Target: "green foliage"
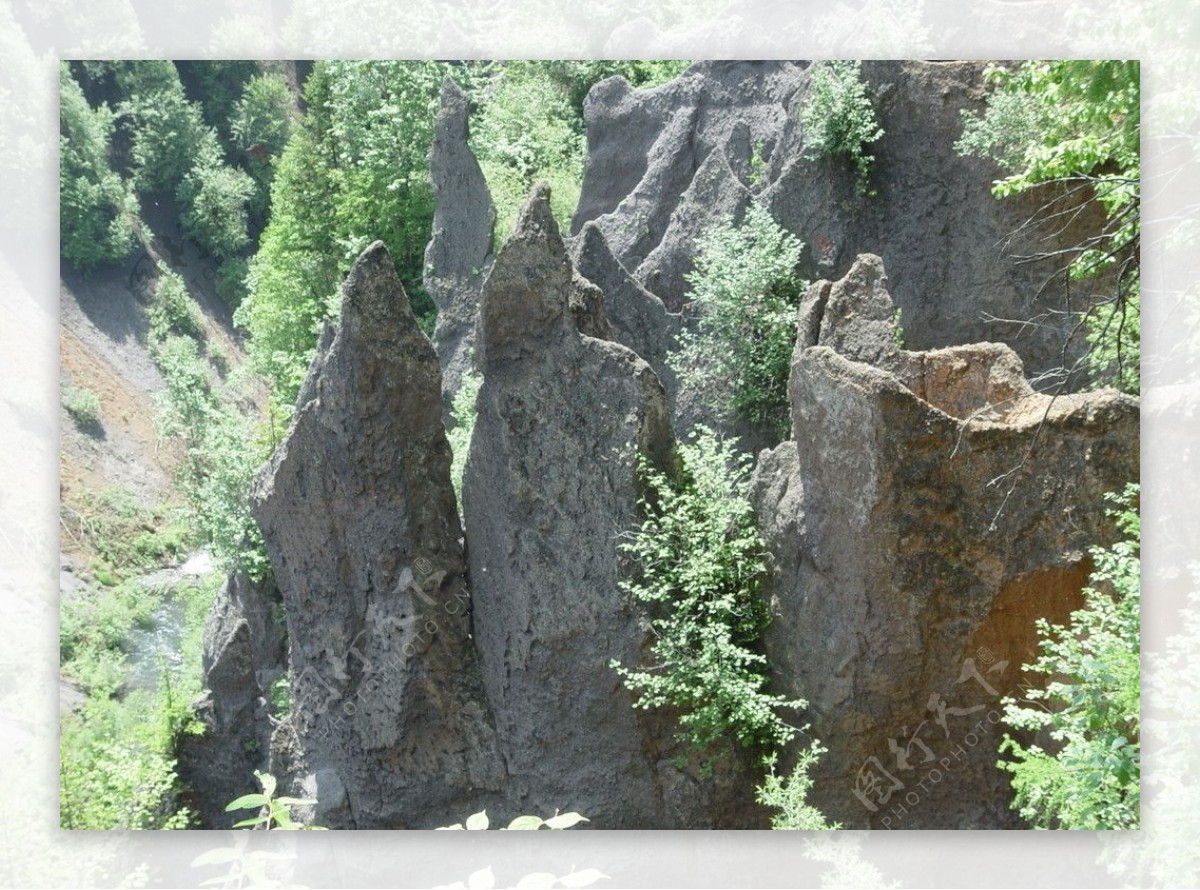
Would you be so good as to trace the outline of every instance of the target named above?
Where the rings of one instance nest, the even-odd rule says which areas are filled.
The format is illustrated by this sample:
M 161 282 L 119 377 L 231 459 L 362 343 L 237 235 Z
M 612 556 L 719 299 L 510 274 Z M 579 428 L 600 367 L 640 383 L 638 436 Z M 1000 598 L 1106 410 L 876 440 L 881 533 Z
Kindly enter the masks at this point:
M 256 815 L 234 824 L 233 828 L 244 828 L 262 830 L 325 830 L 318 826 L 303 825 L 295 821 L 291 811 L 292 806 L 315 806 L 315 801 L 285 796 L 275 797 L 277 782 L 273 775 L 255 770 L 255 775 L 262 787 L 261 793 L 251 793 L 231 801 L 225 808 L 227 812 L 242 810 L 257 811 Z
M 188 829 L 194 816 L 179 801 L 180 790 L 171 749 L 174 739 L 165 733 L 158 704 L 152 694 L 139 690 L 120 700 L 104 697 L 89 698 L 79 714 L 65 715 L 62 720 L 60 748 L 60 824 L 63 829 L 107 830 L 118 829 Z
M 756 790 L 756 797 L 759 803 L 778 810 L 778 814 L 772 817 L 772 830 L 840 830 L 841 825 L 837 823 L 829 824 L 821 812 L 808 802 L 808 797 L 813 785 L 809 772 L 826 749 L 814 740 L 808 748 L 801 751 L 791 773 L 785 777 L 778 776 L 775 770 L 777 759 L 774 754 L 764 759 L 767 774 L 763 783 Z
M 203 339 L 205 335 L 203 316 L 198 306 L 190 295 L 183 280 L 179 275 L 160 263 L 159 272 L 148 311 L 150 348 L 153 353 L 172 337 Z
M 804 283 L 794 275 L 802 248 L 801 242 L 776 223 L 765 209 L 752 205 L 740 227 L 729 222 L 715 226 L 699 240 L 694 267 L 687 279 L 691 285 L 691 309 L 698 314 L 694 328 L 679 335 L 679 348 L 668 358 L 685 388 L 699 395 L 706 404 L 778 430 L 785 430 L 789 419 L 787 383 L 795 336 L 795 312 Z
M 98 395 L 93 391 L 85 387 L 70 385 L 63 390 L 63 402 L 65 409 L 78 426 L 82 429 L 90 429 L 99 426 L 100 422 L 101 404 Z
M 247 206 L 256 191 L 255 181 L 247 173 L 222 163 L 217 145 L 211 142 L 205 144 L 192 167 L 182 180 L 176 194 L 180 208 L 180 220 L 184 233 L 206 253 L 219 257 L 231 257 L 249 244 Z
M 692 63 L 687 60 L 555 60 L 547 61 L 516 63 L 539 67 L 548 77 L 565 90 L 572 113 L 572 123 L 578 133 L 583 134 L 583 107 L 587 94 L 596 83 L 613 76 L 623 76 L 633 87 L 648 89 L 664 84 L 678 76 Z
M 136 202 L 130 189 L 110 165 L 109 156 L 115 117 L 105 104 L 96 109 L 90 108 L 77 82 L 71 77 L 69 66 L 64 62 L 60 68 L 60 236 L 62 256 L 84 274 L 102 263 L 118 260 L 129 254 L 135 243 L 135 232 L 139 224 Z
M 542 179 L 551 185 L 552 208 L 561 227 L 568 228 L 580 193 L 583 168 L 583 152 L 579 113 L 571 106 L 570 87 L 554 79 L 543 63 L 513 62 L 504 66 L 482 89 L 479 98 L 482 107 L 472 124 L 471 144 L 487 180 L 497 212 L 496 238 L 499 243 L 511 235 L 519 211 L 534 184 Z
M 435 311 L 422 286 L 424 250 L 430 236 L 434 205 L 427 167 L 440 88 L 449 67 L 444 62 L 379 61 L 318 62 L 325 85 L 315 93 L 318 100 L 308 111 L 322 142 L 334 191 L 333 206 L 312 208 L 310 212 L 333 213 L 337 226 L 336 241 L 342 246 L 341 267 L 347 270 L 368 243 L 380 239 L 386 244 L 418 317 L 431 324 Z
M 859 193 L 867 194 L 874 160 L 865 148 L 885 134 L 878 122 L 861 74 L 861 64 L 857 61 L 821 61 L 812 66 L 808 93 L 800 112 L 809 151 L 817 155 L 844 156 L 854 167 Z
M 160 70 L 159 63 L 128 62 L 131 71 L 141 73 L 143 64 L 152 66 L 154 77 L 141 78 L 129 89 L 128 97 L 119 107 L 130 133 L 135 185 L 142 194 L 175 191 L 199 156 L 221 156 L 216 132 L 204 124 L 200 107 L 187 99 L 174 67 Z
M 144 506 L 135 493 L 125 488 L 111 487 L 99 492 L 84 491 L 60 508 L 60 526 L 65 542 L 93 557 L 93 574 L 104 584 L 101 571 L 111 579 L 111 586 L 138 571 L 172 564 L 187 552 L 189 541 L 185 527 L 174 517 L 162 510 Z
M 242 151 L 248 153 L 256 146 L 260 146 L 270 156 L 274 157 L 282 152 L 290 138 L 294 122 L 291 93 L 284 78 L 277 74 L 262 74 L 250 78 L 245 84 L 241 96 L 234 105 L 229 117 L 229 130 L 236 146 Z
M 472 372 L 463 375 L 459 389 L 453 399 L 451 410 L 453 425 L 447 434 L 452 453 L 451 475 L 456 497 L 461 509 L 463 475 L 477 413 L 476 406 L 477 397 L 482 384 L 482 375 Z
M 689 64 L 682 61 L 640 61 L 558 60 L 554 61 L 512 61 L 497 65 L 479 75 L 474 83 L 474 98 L 480 109 L 472 121 L 471 146 L 486 177 L 497 213 L 496 240 L 501 243 L 513 230 L 520 209 L 536 181 L 545 181 L 551 185 L 552 208 L 561 228 L 567 231 L 580 195 L 584 160 L 583 102 L 591 86 L 603 79 L 621 74 L 635 87 L 652 87 L 672 79 Z
M 226 257 L 217 268 L 214 285 L 218 295 L 230 309 L 236 310 L 247 294 L 247 278 L 249 274 L 249 261 L 245 258 L 240 256 Z
M 249 267 L 247 296 L 234 313 L 234 321 L 249 332 L 248 357 L 254 370 L 271 381 L 278 404 L 290 407 L 305 376 L 323 320 L 328 316 L 331 298 L 337 291 L 341 269 L 332 219 L 328 211 L 333 202 L 333 186 L 313 134 L 305 127 L 296 132 L 280 158 L 272 191 L 272 216 Z
M 275 680 L 269 690 L 269 696 L 272 712 L 281 719 L 286 719 L 291 710 L 291 684 L 288 676 L 284 675 Z
M 636 670 L 611 662 L 636 697 L 637 708 L 671 707 L 680 710 L 681 738 L 701 751 L 731 737 L 746 746 L 781 747 L 797 732 L 776 713 L 777 708 L 803 708 L 806 703 L 764 693 L 766 658 L 753 650 L 769 617 L 760 590 L 766 573 L 763 552 L 748 496 L 750 460 L 706 428 L 699 428 L 693 443 L 679 446 L 679 472 L 675 479 L 645 464 L 641 469 L 647 492 L 641 503 L 646 519 L 620 547 L 635 558 L 641 569 L 636 579 L 622 583 L 623 588 L 652 609 L 651 625 L 655 635 L 650 664 Z
M 213 574 L 202 583 L 183 586 L 173 591 L 130 582 L 108 591 L 89 590 L 62 603 L 60 642 L 63 674 L 79 683 L 88 696 L 79 711 L 62 716 L 60 749 L 60 823 L 64 829 L 180 829 L 190 827 L 194 817 L 181 800 L 182 789 L 175 773 L 175 751 L 180 734 L 198 731 L 189 703 L 198 695 L 203 627 L 221 578 Z M 182 658 L 178 669 L 164 667 L 157 690 L 123 690 L 127 672 L 125 649 L 133 630 L 150 626 L 169 595 L 183 601 Z
M 524 815 L 514 818 L 508 825 L 499 830 L 538 830 L 542 828 L 553 830 L 565 830 L 590 820 L 575 812 L 554 815 L 548 819 L 530 815 Z M 490 826 L 490 821 L 485 810 L 469 816 L 465 822 L 442 827 L 435 830 L 487 830 Z
M 272 215 L 250 267 L 249 294 L 234 319 L 250 332 L 249 353 L 254 369 L 271 380 L 279 406 L 291 406 L 304 378 L 323 320 L 336 312 L 335 296 L 341 279 L 364 248 L 375 239 L 384 240 L 422 326 L 430 333 L 435 311 L 422 285 L 423 252 L 431 231 L 433 208 L 432 189 L 428 179 L 428 162 L 437 97 L 446 66 L 436 62 L 320 62 L 305 87 L 309 113 L 302 126 L 295 130 L 280 158 L 272 191 Z
M 231 110 L 249 82 L 260 74 L 258 62 L 249 60 L 192 60 L 176 62 L 181 78 L 187 85 L 190 95 L 201 105 L 206 123 L 216 129 L 224 140 L 231 138 Z
M 1100 303 L 1091 310 L 1085 321 L 1085 333 L 1088 350 L 1084 358 L 1084 366 L 1094 380 L 1104 384 L 1110 384 L 1127 393 L 1138 395 L 1140 390 L 1140 275 L 1130 274 L 1118 299 Z
M 76 682 L 89 693 L 105 696 L 113 694 L 123 681 L 123 670 L 118 675 L 106 669 L 96 674 L 87 669 L 99 660 L 106 660 L 123 669 L 122 651 L 131 630 L 149 627 L 164 598 L 164 592 L 161 588 L 127 581 L 111 589 L 85 588 L 79 595 L 63 600 L 60 617 L 60 654 L 64 674 Z
M 159 435 L 181 442 L 185 452 L 177 481 L 188 503 L 187 517 L 200 538 L 210 545 L 215 562 L 224 569 L 242 571 L 260 580 L 271 572 L 260 530 L 249 510 L 249 489 L 254 475 L 269 456 L 270 446 L 258 433 L 253 422 L 234 407 L 224 403 L 213 388 L 210 374 L 199 354 L 194 339 L 171 336 L 158 351 L 157 359 L 167 385 L 159 397 Z
M 993 184 L 993 193 L 1000 198 L 1023 193 L 1048 183 L 1060 184 L 1071 195 L 1086 186 L 1106 217 L 1104 227 L 1078 244 L 1067 270 L 1073 279 L 1098 285 L 1111 280 L 1111 294 L 1104 294 L 1083 317 L 1090 352 L 1084 363 L 1100 383 L 1112 382 L 1128 392 L 1138 392 L 1138 355 L 1140 347 L 1140 64 L 1136 61 L 1106 60 L 1028 61 L 1011 70 L 993 66 L 987 73 L 994 86 L 982 116 L 963 112 L 963 134 L 955 146 L 959 153 L 993 158 L 1007 175 Z M 1059 216 L 1052 197 L 1042 209 L 1049 219 Z
M 1042 651 L 1037 661 L 1026 668 L 1047 678 L 1045 690 L 1029 689 L 1025 702 L 1006 698 L 1004 720 L 1012 729 L 1047 732 L 1058 750 L 1054 753 L 1036 744 L 1024 745 L 1007 735 L 1000 749 L 1013 757 L 998 764 L 1012 775 L 1016 809 L 1039 829 L 1137 829 L 1140 821 L 1140 520 L 1136 506 L 1138 487 L 1130 484 L 1120 496 L 1109 496 L 1119 509 L 1114 514 L 1124 538 L 1110 548 L 1092 548 L 1095 567 L 1082 609 L 1074 612 L 1067 627 L 1038 622 Z

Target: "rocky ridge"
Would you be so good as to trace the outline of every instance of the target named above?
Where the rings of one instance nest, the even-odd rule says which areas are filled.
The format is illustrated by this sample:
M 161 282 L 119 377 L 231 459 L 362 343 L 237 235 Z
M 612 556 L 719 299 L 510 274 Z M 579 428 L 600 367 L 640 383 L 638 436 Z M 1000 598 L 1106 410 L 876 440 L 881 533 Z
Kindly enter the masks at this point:
M 268 766 L 298 793 L 318 799 L 312 819 L 335 828 L 435 827 L 487 807 L 494 817 L 577 809 L 597 827 L 766 827 L 766 813 L 753 802 L 754 770 L 737 756 L 708 776 L 676 746 L 673 714 L 639 712 L 609 662 L 639 663 L 649 642 L 647 616 L 618 587 L 631 570 L 616 543 L 638 520 L 638 459 L 669 466 L 675 435 L 691 424 L 666 359 L 680 327 L 689 249 L 711 220 L 760 200 L 810 243 L 809 270 L 843 272 L 815 283 L 801 301 L 790 383 L 793 436 L 759 455 L 753 495 L 770 562 L 772 623 L 764 641 L 776 690 L 810 699 L 813 730 L 830 750 L 817 769 L 816 804 L 848 827 L 1014 827 L 1005 777 L 995 769 L 996 707 L 1033 651 L 1035 617 L 1063 620 L 1080 600 L 1090 545 L 1109 539 L 1101 495 L 1137 478 L 1137 401 L 1111 392 L 1047 396 L 1030 387 L 1022 360 L 1050 342 L 979 342 L 979 313 L 1032 308 L 1033 273 L 977 247 L 1009 224 L 981 169 L 967 170 L 922 127 L 933 107 L 938 140 L 978 94 L 978 65 L 864 64 L 893 143 L 881 144 L 876 198 L 854 197 L 849 171 L 805 157 L 795 110 L 807 83 L 803 63 L 699 63 L 673 84 L 637 93 L 618 80 L 601 83 L 588 98 L 589 158 L 573 239 L 561 237 L 544 187 L 536 187 L 504 249 L 489 255 L 494 212 L 467 142 L 465 97 L 446 86 L 433 154 L 439 216 L 427 255 L 426 284 L 441 310 L 434 348 L 419 330 L 383 246 L 372 245 L 347 277 L 340 325 L 328 329 L 301 393 L 292 430 L 256 484 L 255 503 L 287 614 L 293 715 L 271 732 Z M 206 667 L 221 726 L 262 719 L 253 665 L 266 630 L 238 608 L 215 623 Z M 472 361 L 483 374 L 460 514 L 450 487 L 445 402 Z M 883 257 L 856 250 L 879 243 Z

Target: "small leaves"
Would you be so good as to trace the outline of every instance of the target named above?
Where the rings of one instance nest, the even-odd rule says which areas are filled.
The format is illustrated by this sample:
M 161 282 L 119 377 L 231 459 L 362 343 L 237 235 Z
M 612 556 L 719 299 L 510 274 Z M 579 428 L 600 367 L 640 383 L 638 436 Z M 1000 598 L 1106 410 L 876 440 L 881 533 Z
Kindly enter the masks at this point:
M 470 816 L 466 821 L 466 830 L 486 830 L 489 826 L 489 820 L 485 810 Z
M 869 184 L 874 158 L 864 148 L 883 136 L 884 132 L 879 125 L 862 79 L 860 62 L 835 60 L 815 63 L 811 69 L 809 92 L 800 113 L 809 152 L 816 155 L 840 155 L 849 159 L 855 170 L 857 188 L 860 194 L 869 194 Z
M 545 820 L 544 825 L 548 828 L 554 830 L 561 830 L 568 829 L 582 822 L 588 821 L 586 818 L 575 812 L 565 813 L 566 814 L 557 815 L 549 819 Z
M 539 817 L 530 815 L 522 815 L 511 821 L 507 827 L 507 830 L 538 830 L 542 825 L 544 820 Z
M 680 470 L 675 479 L 645 465 L 641 471 L 648 492 L 641 504 L 647 518 L 620 547 L 634 556 L 640 565 L 640 574 L 622 586 L 636 598 L 651 607 L 651 625 L 656 635 L 649 663 L 639 670 L 610 662 L 636 697 L 634 707 L 646 709 L 668 706 L 680 709 L 681 738 L 700 751 L 732 737 L 745 746 L 776 747 L 787 743 L 797 731 L 776 713 L 777 708 L 804 708 L 804 701 L 765 694 L 765 657 L 750 650 L 769 619 L 760 589 L 765 573 L 764 546 L 757 532 L 749 499 L 749 458 L 710 430 L 699 427 L 694 442 L 679 446 Z
M 259 793 L 252 793 L 237 798 L 226 805 L 226 812 L 231 812 L 240 809 L 258 809 L 266 805 L 269 799 L 266 795 Z

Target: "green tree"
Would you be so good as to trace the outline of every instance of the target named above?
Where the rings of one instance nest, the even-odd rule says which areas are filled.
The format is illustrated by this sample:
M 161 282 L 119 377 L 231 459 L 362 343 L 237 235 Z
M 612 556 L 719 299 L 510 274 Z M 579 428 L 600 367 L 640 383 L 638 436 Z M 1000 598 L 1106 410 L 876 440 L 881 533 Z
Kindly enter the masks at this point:
M 187 99 L 175 68 L 170 63 L 128 62 L 117 69 L 116 80 L 129 97 L 118 107 L 130 134 L 134 181 L 142 194 L 174 191 L 201 154 L 221 156 L 216 132 L 204 123 L 200 107 Z
M 1041 652 L 1036 662 L 1026 668 L 1046 679 L 1046 688 L 1028 690 L 1026 700 L 1005 699 L 1004 721 L 1011 729 L 1048 733 L 1054 751 L 1033 742 L 1027 746 L 1006 734 L 1000 751 L 1013 757 L 998 764 L 1012 775 L 1016 809 L 1036 827 L 1046 829 L 1137 829 L 1140 810 L 1140 521 L 1135 504 L 1139 488 L 1130 485 L 1120 497 L 1109 496 L 1119 507 L 1115 514 L 1124 538 L 1110 548 L 1092 548 L 1094 567 L 1083 608 L 1073 613 L 1069 625 L 1061 626 L 1038 620 Z
M 795 313 L 804 284 L 794 274 L 802 248 L 801 242 L 776 223 L 765 209 L 752 205 L 740 226 L 728 220 L 713 227 L 699 239 L 693 271 L 688 275 L 694 326 L 679 336 L 679 348 L 668 357 L 685 388 L 699 395 L 707 405 L 778 430 L 786 429 L 789 417 L 787 383 L 795 336 Z
M 135 243 L 135 232 L 139 223 L 135 198 L 125 182 L 111 167 L 109 157 L 115 118 L 106 105 L 92 110 L 65 62 L 60 65 L 60 240 L 62 256 L 83 273 L 102 263 L 118 260 L 129 254 Z
M 955 148 L 961 153 L 995 159 L 1006 175 L 994 183 L 993 193 L 1000 198 L 1037 189 L 1047 197 L 1039 216 L 1056 221 L 1073 212 L 1059 203 L 1083 195 L 1102 210 L 1105 221 L 1101 229 L 1067 251 L 1065 269 L 1074 280 L 1089 283 L 1094 291 L 1092 305 L 1081 317 L 1088 348 L 1082 363 L 1098 383 L 1113 383 L 1135 394 L 1139 387 L 1140 327 L 1140 67 L 1137 61 L 1103 60 L 1026 61 L 1013 69 L 993 66 L 986 74 L 994 86 L 983 114 L 963 113 L 963 133 Z
M 194 164 L 181 182 L 176 194 L 180 208 L 180 220 L 184 233 L 208 254 L 220 257 L 232 257 L 249 244 L 247 205 L 255 194 L 255 183 L 248 173 L 222 163 L 215 143 L 209 142 L 202 149 Z
M 312 130 L 303 127 L 295 133 L 280 157 L 272 190 L 272 217 L 260 240 L 259 249 L 249 264 L 248 293 L 233 315 L 236 323 L 250 333 L 246 352 L 255 371 L 270 380 L 278 406 L 290 409 L 305 375 L 323 320 L 331 315 L 341 271 L 334 221 L 328 211 L 334 200 L 334 186 Z

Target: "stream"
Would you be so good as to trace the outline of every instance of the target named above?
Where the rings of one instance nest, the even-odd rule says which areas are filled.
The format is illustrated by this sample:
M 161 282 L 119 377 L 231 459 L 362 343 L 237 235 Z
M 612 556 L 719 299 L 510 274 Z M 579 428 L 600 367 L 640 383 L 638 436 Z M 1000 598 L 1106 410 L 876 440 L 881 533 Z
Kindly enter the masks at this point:
M 198 578 L 212 571 L 212 560 L 206 552 L 192 553 L 185 562 L 177 567 L 157 570 L 139 579 L 137 583 L 167 590 L 163 602 L 156 611 L 149 627 L 133 629 L 127 640 L 128 652 L 128 672 L 125 684 L 127 690 L 157 691 L 165 670 L 177 673 L 182 667 L 182 642 L 186 618 L 186 606 L 174 596 L 174 591 L 180 586 L 193 583 Z

